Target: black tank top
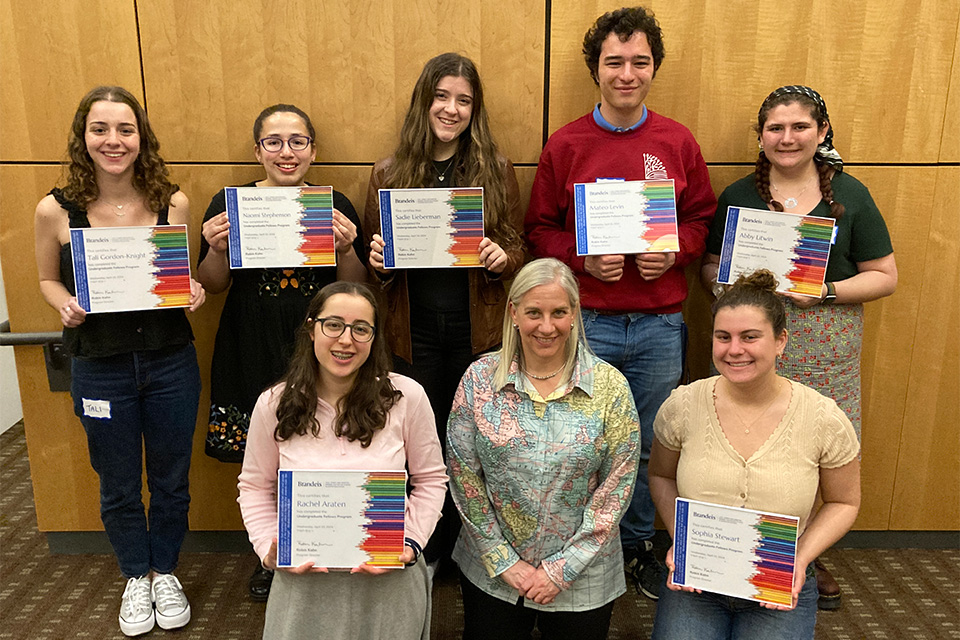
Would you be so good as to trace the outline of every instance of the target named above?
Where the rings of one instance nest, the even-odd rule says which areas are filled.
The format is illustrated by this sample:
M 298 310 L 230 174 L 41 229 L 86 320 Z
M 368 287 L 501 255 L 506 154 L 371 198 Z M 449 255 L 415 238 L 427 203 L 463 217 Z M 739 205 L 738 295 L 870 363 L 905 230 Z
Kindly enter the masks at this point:
M 76 328 L 63 328 L 63 341 L 67 351 L 73 356 L 88 357 L 107 357 L 135 351 L 151 351 L 185 346 L 193 340 L 193 334 L 183 309 L 155 310 L 88 314 L 84 322 Z M 77 203 L 67 199 L 58 187 L 49 192 L 62 208 L 67 211 L 70 228 L 90 228 L 87 212 Z M 61 246 L 59 267 L 61 281 L 72 296 L 76 293 L 70 242 Z M 168 225 L 168 206 L 159 211 L 157 225 Z

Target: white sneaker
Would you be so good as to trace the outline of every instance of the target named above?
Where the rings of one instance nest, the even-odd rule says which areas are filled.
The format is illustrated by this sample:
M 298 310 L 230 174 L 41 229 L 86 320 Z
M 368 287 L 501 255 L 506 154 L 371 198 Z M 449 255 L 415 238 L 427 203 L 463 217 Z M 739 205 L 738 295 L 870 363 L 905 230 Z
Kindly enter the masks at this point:
M 189 622 L 191 615 L 191 610 L 187 599 L 177 578 L 171 574 L 158 574 L 154 576 L 151 588 L 151 593 L 155 608 L 156 622 L 163 629 L 174 629 L 182 627 Z
M 122 632 L 127 636 L 137 636 L 151 631 L 155 624 L 155 617 L 151 594 L 151 582 L 149 576 L 130 578 L 127 582 L 122 598 L 121 608 L 119 616 L 119 624 Z

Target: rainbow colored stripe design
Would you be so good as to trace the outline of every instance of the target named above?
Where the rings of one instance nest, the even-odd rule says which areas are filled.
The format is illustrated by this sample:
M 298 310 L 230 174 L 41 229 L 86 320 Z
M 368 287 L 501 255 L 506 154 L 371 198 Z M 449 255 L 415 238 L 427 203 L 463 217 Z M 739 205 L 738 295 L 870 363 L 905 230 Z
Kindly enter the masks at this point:
M 834 227 L 833 220 L 804 215 L 796 227 L 798 238 L 793 250 L 795 256 L 791 261 L 795 267 L 785 275 L 791 283 L 790 292 L 820 297 L 821 295 Z
M 756 598 L 770 603 L 788 605 L 792 604 L 792 589 L 798 527 L 798 520 L 769 514 L 759 514 L 756 522 L 753 526 L 761 537 L 754 551 L 756 558 L 753 562 L 757 572 L 748 580 L 757 589 Z
M 157 249 L 152 263 L 157 269 L 155 274 L 156 282 L 151 292 L 161 300 L 155 306 L 159 308 L 188 306 L 190 299 L 190 274 L 186 232 L 186 226 L 161 226 L 153 227 L 148 242 Z
M 481 266 L 479 245 L 484 236 L 483 217 L 483 188 L 455 188 L 450 190 L 451 196 L 447 202 L 453 211 L 451 225 L 453 229 L 452 236 L 452 243 L 448 251 L 454 258 L 453 266 Z
M 404 471 L 377 471 L 368 473 L 367 481 L 361 487 L 370 495 L 363 512 L 368 521 L 363 527 L 367 535 L 357 547 L 369 556 L 368 564 L 381 567 L 401 567 L 398 557 L 403 552 L 404 542 L 404 523 L 406 488 L 406 475 Z
M 298 247 L 298 251 L 304 255 L 305 259 L 301 266 L 328 266 L 337 264 L 332 222 L 333 212 L 333 189 L 329 186 L 308 186 L 299 188 L 299 195 L 296 199 L 301 205 L 303 209 L 303 216 L 301 220 L 303 243 Z
M 652 252 L 665 251 L 676 251 L 678 247 L 677 241 L 675 190 L 673 180 L 648 180 L 642 182 L 642 197 L 647 202 L 643 213 L 647 216 L 646 231 L 643 237 L 650 245 L 648 251 Z

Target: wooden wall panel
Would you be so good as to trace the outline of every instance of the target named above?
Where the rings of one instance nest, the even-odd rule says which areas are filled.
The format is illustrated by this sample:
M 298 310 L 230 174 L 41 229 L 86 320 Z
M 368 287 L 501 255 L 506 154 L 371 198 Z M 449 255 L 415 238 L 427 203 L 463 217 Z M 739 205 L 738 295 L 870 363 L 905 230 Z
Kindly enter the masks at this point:
M 494 131 L 507 155 L 516 161 L 535 161 L 539 154 L 542 111 L 544 16 L 542 3 L 490 0 L 473 3 L 384 2 L 371 4 L 300 0 L 279 4 L 265 0 L 240 3 L 224 0 L 196 3 L 185 0 L 164 0 L 140 5 L 145 78 L 152 121 L 164 145 L 168 161 L 244 161 L 252 152 L 251 124 L 261 108 L 280 101 L 297 103 L 311 115 L 318 131 L 319 159 L 332 162 L 372 162 L 392 152 L 414 84 L 426 59 L 452 49 L 470 56 L 480 68 Z
M 119 84 L 142 98 L 136 21 L 133 0 L 0 0 L 0 76 L 4 81 L 0 93 L 0 161 L 44 160 L 57 162 L 64 154 L 70 124 L 79 101 L 88 90 L 99 84 Z
M 960 162 L 960 19 L 958 22 L 954 45 L 952 67 L 952 72 L 950 77 L 944 125 L 942 129 L 941 143 L 939 161 L 944 162 L 951 162 L 956 163 Z
M 920 312 L 914 333 L 903 333 L 902 339 L 912 339 L 912 357 L 907 371 L 902 358 L 888 364 L 894 369 L 905 392 L 906 400 L 890 522 L 890 529 L 933 529 L 960 530 L 960 420 L 960 304 L 960 203 L 960 167 L 938 168 L 934 204 L 922 274 L 917 274 Z
M 955 2 L 894 0 L 874 3 L 837 3 L 825 0 L 796 3 L 756 0 L 734 6 L 720 0 L 701 2 L 671 2 L 656 0 L 646 3 L 656 14 L 664 31 L 666 56 L 647 100 L 649 107 L 690 127 L 710 162 L 752 161 L 756 154 L 755 134 L 750 131 L 763 98 L 778 85 L 801 83 L 811 85 L 824 95 L 837 133 L 838 148 L 849 162 L 935 162 L 938 156 L 960 6 Z M 549 132 L 588 111 L 599 98 L 580 54 L 583 35 L 596 18 L 613 7 L 606 3 L 559 0 L 552 4 Z

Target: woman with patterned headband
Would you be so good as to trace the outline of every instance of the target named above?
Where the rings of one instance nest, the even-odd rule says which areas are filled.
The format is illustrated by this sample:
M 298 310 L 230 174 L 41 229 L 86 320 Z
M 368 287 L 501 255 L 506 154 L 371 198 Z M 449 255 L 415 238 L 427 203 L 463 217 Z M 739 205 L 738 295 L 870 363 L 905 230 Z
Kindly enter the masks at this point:
M 887 227 L 867 188 L 843 170 L 843 161 L 833 145 L 833 132 L 822 96 L 807 86 L 792 85 L 778 88 L 765 99 L 759 110 L 757 128 L 760 150 L 754 173 L 730 185 L 721 195 L 708 240 L 701 272 L 701 282 L 716 294 L 722 288 L 716 281 L 728 206 L 737 206 L 835 218 L 836 230 L 827 265 L 826 280 L 818 297 L 787 294 L 787 328 L 792 338 L 777 367 L 782 375 L 812 387 L 837 402 L 849 417 L 859 437 L 861 417 L 860 358 L 863 329 L 863 303 L 893 294 L 897 283 L 897 268 Z M 818 560 L 819 608 L 834 609 L 840 606 L 840 588 Z

